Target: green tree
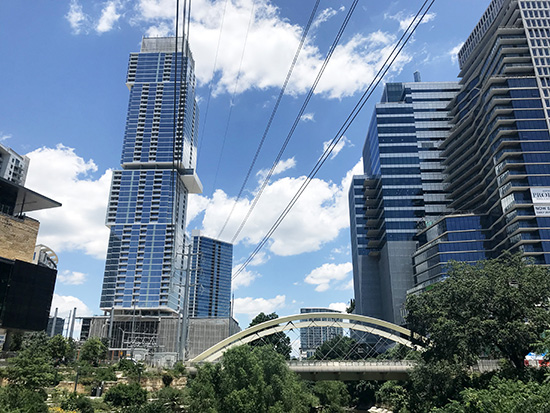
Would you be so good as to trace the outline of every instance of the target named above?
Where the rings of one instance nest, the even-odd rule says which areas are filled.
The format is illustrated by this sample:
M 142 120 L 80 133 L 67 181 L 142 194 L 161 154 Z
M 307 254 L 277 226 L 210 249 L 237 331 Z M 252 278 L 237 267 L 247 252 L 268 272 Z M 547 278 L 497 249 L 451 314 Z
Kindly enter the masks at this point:
M 289 370 L 282 355 L 267 346 L 260 346 L 251 349 L 247 346 L 240 346 L 225 352 L 222 362 L 215 365 L 208 364 L 199 368 L 196 377 L 190 383 L 190 396 L 189 411 L 199 413 L 254 413 L 258 412 L 275 413 L 288 413 L 309 412 L 310 407 L 318 402 L 294 373 Z
M 292 349 L 289 337 L 283 332 L 277 332 L 277 333 L 267 336 L 261 338 L 253 341 L 248 344 L 254 346 L 261 346 L 268 345 L 273 347 L 277 353 L 281 354 L 287 359 L 289 360 Z M 262 312 L 257 315 L 251 322 L 249 326 L 250 327 L 254 326 L 261 323 L 275 319 L 279 317 L 276 313 L 272 313 L 267 315 Z
M 48 407 L 45 402 L 47 397 L 46 391 L 26 388 L 19 386 L 9 385 L 7 386 L 0 387 L 0 413 L 48 413 Z
M 80 360 L 91 363 L 93 365 L 98 367 L 100 360 L 106 358 L 107 354 L 107 348 L 105 344 L 98 338 L 89 338 L 82 346 L 80 352 Z
M 61 335 L 56 335 L 49 340 L 48 343 L 49 352 L 55 366 L 62 364 L 66 364 L 70 362 L 74 359 L 76 351 L 76 346 L 73 339 L 65 338 Z
M 147 402 L 147 391 L 140 387 L 139 383 L 132 383 L 130 384 L 117 384 L 106 392 L 104 399 L 105 401 L 115 407 L 124 407 L 141 405 Z
M 346 307 L 346 313 L 348 313 L 350 314 L 354 312 L 355 308 L 355 299 L 351 298 L 350 301 L 349 306 Z
M 351 399 L 345 383 L 341 381 L 319 381 L 321 382 L 316 382 L 313 388 L 313 393 L 318 397 L 320 404 L 323 408 L 323 411 L 332 412 L 343 412 L 345 408 L 349 407 L 350 401 Z
M 366 353 L 365 346 L 353 338 L 344 336 L 337 336 L 324 342 L 317 348 L 313 356 L 313 359 L 318 360 L 334 360 L 338 359 L 343 360 L 354 360 L 361 359 Z
M 87 397 L 83 395 L 79 394 L 69 393 L 61 400 L 60 407 L 64 410 L 73 410 L 78 411 L 81 413 L 94 413 L 94 409 L 91 400 Z
M 44 344 L 39 336 L 37 336 L 37 342 L 27 340 L 23 350 L 19 351 L 17 356 L 9 360 L 9 364 L 5 372 L 5 375 L 10 383 L 22 387 L 30 389 L 39 389 L 53 383 L 55 377 L 55 373 L 47 347 L 47 340 Z
M 424 355 L 426 360 L 432 359 L 454 361 L 473 366 L 480 355 L 507 359 L 518 369 L 523 368 L 524 357 L 532 348 L 550 323 L 549 305 L 550 301 L 550 270 L 544 267 L 533 265 L 518 255 L 506 255 L 504 258 L 482 261 L 474 265 L 463 263 L 454 263 L 450 265 L 449 277 L 443 282 L 436 284 L 433 289 L 425 293 L 409 297 L 406 304 L 408 312 L 407 321 L 410 329 L 430 338 L 430 344 Z
M 532 381 L 526 383 L 516 380 L 505 379 L 494 377 L 487 388 L 481 389 L 467 388 L 461 392 L 461 400 L 454 400 L 442 408 L 431 410 L 435 413 L 470 413 L 479 412 L 498 413 L 502 412 L 519 413 L 543 413 L 550 412 L 550 386 L 548 383 L 542 384 Z
M 157 404 L 161 406 L 168 411 L 176 413 L 185 411 L 185 406 L 187 403 L 187 399 L 185 391 L 177 389 L 170 387 L 165 387 L 156 393 L 157 400 Z

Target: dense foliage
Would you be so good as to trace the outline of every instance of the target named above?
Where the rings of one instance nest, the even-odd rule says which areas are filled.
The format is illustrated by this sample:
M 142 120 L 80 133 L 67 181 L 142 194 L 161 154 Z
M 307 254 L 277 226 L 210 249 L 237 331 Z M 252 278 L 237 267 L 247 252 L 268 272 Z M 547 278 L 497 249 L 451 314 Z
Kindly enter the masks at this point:
M 147 400 L 147 391 L 141 387 L 138 383 L 132 383 L 130 384 L 117 384 L 106 392 L 104 399 L 105 401 L 115 407 L 119 407 L 136 406 L 145 403 Z
M 408 312 L 407 321 L 410 329 L 430 338 L 430 345 L 425 354 L 426 359 L 445 360 L 455 360 L 470 366 L 482 355 L 493 358 L 505 358 L 517 368 L 522 368 L 525 355 L 530 351 L 550 324 L 550 271 L 545 267 L 530 265 L 519 255 L 508 255 L 502 259 L 482 261 L 475 265 L 464 263 L 455 263 L 450 267 L 449 278 L 435 286 L 431 291 L 410 297 L 406 304 Z
M 283 356 L 289 360 L 292 349 L 290 342 L 290 338 L 283 332 L 279 332 L 253 341 L 248 345 L 255 346 L 262 346 L 266 345 L 270 346 L 275 349 L 275 351 Z M 275 312 L 267 315 L 262 312 L 257 315 L 251 322 L 249 328 L 258 324 L 278 318 L 278 316 Z
M 281 413 L 289 413 L 310 412 L 310 407 L 318 404 L 316 399 L 294 373 L 289 370 L 282 355 L 275 352 L 267 346 L 251 347 L 245 345 L 226 351 L 221 362 L 215 365 L 207 364 L 199 369 L 196 377 L 190 382 L 190 412 L 203 413 L 254 413 L 258 412 Z
M 548 393 L 550 384 L 543 381 L 544 371 L 525 368 L 524 357 L 538 345 L 544 346 L 543 334 L 550 324 L 550 273 L 548 269 L 533 265 L 520 256 L 505 255 L 502 259 L 483 261 L 476 264 L 456 263 L 451 265 L 448 279 L 436 285 L 428 292 L 410 297 L 406 303 L 409 327 L 429 339 L 427 348 L 417 366 L 412 372 L 408 381 L 403 383 L 387 382 L 377 390 L 378 403 L 390 408 L 395 412 L 422 412 L 458 413 L 481 412 L 550 412 Z M 470 368 L 481 358 L 502 359 L 502 370 L 482 374 L 473 372 Z

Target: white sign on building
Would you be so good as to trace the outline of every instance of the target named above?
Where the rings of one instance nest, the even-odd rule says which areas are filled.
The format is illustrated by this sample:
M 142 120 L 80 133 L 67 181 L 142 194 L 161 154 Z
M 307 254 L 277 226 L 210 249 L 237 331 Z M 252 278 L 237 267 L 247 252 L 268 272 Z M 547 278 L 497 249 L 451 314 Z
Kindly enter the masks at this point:
M 550 203 L 550 187 L 531 187 L 530 190 L 533 203 Z
M 550 205 L 534 205 L 535 215 L 538 216 L 550 216 Z

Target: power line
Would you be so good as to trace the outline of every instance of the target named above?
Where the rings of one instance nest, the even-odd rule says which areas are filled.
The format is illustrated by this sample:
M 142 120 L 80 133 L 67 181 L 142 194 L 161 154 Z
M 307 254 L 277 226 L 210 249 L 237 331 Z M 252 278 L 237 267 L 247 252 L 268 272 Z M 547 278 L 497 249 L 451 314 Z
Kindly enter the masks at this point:
M 264 143 L 287 86 L 299 56 L 303 47 L 304 43 L 317 11 L 320 1 L 321 0 L 317 0 L 312 10 L 309 20 L 305 27 L 299 44 L 290 67 L 287 73 L 286 77 L 267 124 L 257 149 L 247 173 L 233 206 L 220 231 L 217 238 L 220 238 L 235 209 L 237 204 L 241 197 Z
M 249 20 L 245 37 L 238 70 L 234 86 L 232 95 L 229 102 L 229 111 L 224 132 L 220 154 L 218 161 L 216 170 L 212 186 L 212 192 L 214 191 L 224 150 L 230 123 L 237 89 L 241 75 L 242 71 L 242 65 L 244 58 L 247 43 L 250 30 L 254 17 L 255 5 L 255 1 L 253 1 L 252 4 Z
M 201 152 L 202 146 L 204 139 L 207 122 L 206 122 L 208 117 L 210 101 L 212 94 L 212 83 L 213 83 L 216 70 L 219 51 L 222 35 L 226 12 L 228 0 L 225 1 L 220 28 L 213 66 L 210 84 L 209 85 L 209 91 L 206 104 L 205 115 L 203 123 L 202 131 L 198 149 L 196 167 L 198 168 L 199 159 Z
M 232 278 L 233 281 L 246 267 L 254 258 L 262 248 L 290 211 L 324 163 L 347 130 L 349 128 L 372 94 L 413 34 L 418 26 L 432 6 L 436 0 L 425 0 L 423 4 L 397 43 L 379 71 L 369 85 L 328 146 L 313 168 L 309 175 L 280 215 L 269 231 L 258 244 L 254 250 L 237 271 Z M 422 11 L 428 2 L 430 2 L 426 9 Z
M 304 112 L 331 58 L 356 7 L 359 0 L 354 0 L 340 28 L 318 73 L 316 78 L 307 95 L 286 139 L 281 148 L 270 170 L 266 176 L 259 190 L 253 200 L 249 208 L 245 217 L 232 238 L 231 242 L 234 243 L 240 233 L 244 227 L 267 185 L 277 166 Z

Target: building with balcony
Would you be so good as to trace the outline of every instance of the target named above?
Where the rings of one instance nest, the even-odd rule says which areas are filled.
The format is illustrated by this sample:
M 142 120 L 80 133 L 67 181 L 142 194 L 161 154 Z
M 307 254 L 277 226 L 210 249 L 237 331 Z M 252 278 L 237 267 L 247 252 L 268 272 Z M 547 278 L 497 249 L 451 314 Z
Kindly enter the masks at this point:
M 353 177 L 349 195 L 351 237 L 356 313 L 382 319 L 399 324 L 403 323 L 402 307 L 408 290 L 414 286 L 412 258 L 417 246 L 415 236 L 423 220 L 432 220 L 451 211 L 448 206 L 449 202 L 444 189 L 444 178 L 440 145 L 448 136 L 451 126 L 447 107 L 461 87 L 455 82 L 386 83 L 381 101 L 375 107 L 363 150 L 364 175 Z

